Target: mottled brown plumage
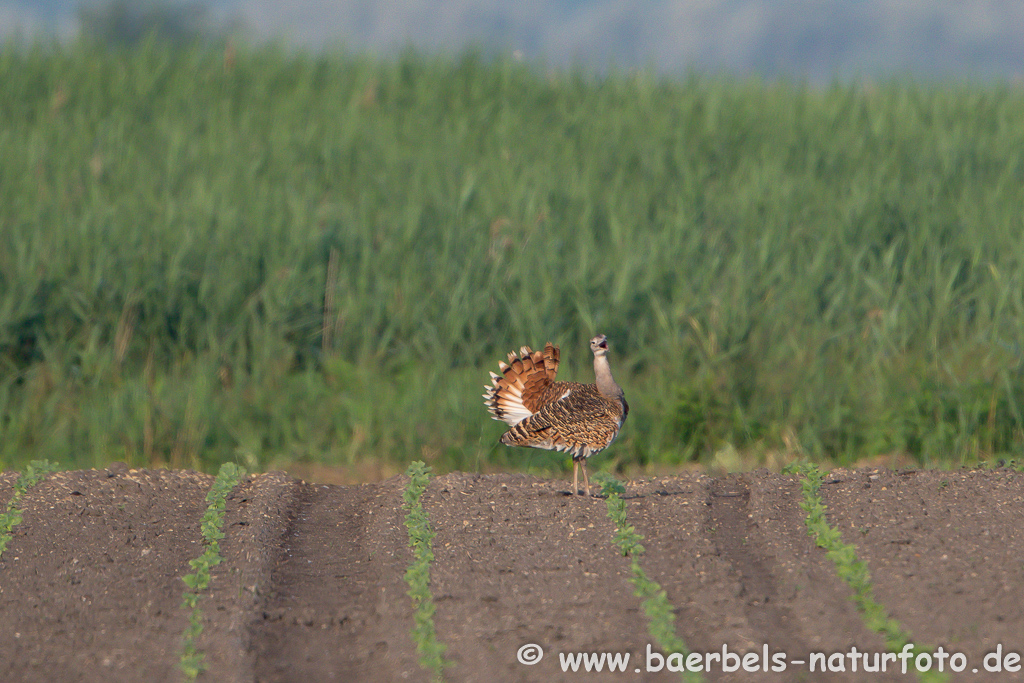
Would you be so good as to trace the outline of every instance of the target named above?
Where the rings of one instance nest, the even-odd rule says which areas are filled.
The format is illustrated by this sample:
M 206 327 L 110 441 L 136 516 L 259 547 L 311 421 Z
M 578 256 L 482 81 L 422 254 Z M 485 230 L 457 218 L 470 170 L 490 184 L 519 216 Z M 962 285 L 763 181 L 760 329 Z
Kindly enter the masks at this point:
M 578 470 L 582 467 L 587 495 L 589 495 L 589 483 L 585 459 L 611 445 L 628 414 L 628 406 L 621 389 L 613 380 L 607 358 L 607 339 L 601 334 L 589 342 L 594 355 L 596 383 L 592 384 L 555 381 L 559 362 L 559 348 L 548 342 L 543 351 L 534 352 L 527 346 L 521 347 L 519 354 L 509 353 L 509 363 L 499 363 L 500 375 L 491 372 L 492 384 L 483 396 L 487 407 L 494 419 L 505 421 L 511 427 L 501 438 L 502 443 L 512 446 L 530 447 L 570 452 L 574 463 L 573 493 L 578 492 Z

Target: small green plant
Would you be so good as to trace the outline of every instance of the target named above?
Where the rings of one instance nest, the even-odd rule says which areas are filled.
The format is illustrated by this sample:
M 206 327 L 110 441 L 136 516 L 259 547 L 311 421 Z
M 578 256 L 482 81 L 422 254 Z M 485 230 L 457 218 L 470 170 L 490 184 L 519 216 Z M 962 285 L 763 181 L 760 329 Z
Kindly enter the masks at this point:
M 608 473 L 598 473 L 594 478 L 606 499 L 607 513 L 616 530 L 613 540 L 623 555 L 631 558 L 631 574 L 630 582 L 634 587 L 634 594 L 641 599 L 644 612 L 648 619 L 648 631 L 665 653 L 678 653 L 684 658 L 690 653 L 686 645 L 675 633 L 675 616 L 665 591 L 659 584 L 648 577 L 637 560 L 646 550 L 640 542 L 643 538 L 628 522 L 625 501 L 620 497 L 625 491 L 624 485 Z M 684 672 L 682 680 L 694 683 L 703 679 L 697 672 Z
M 421 461 L 413 461 L 405 472 L 411 479 L 403 495 L 403 507 L 406 511 L 405 522 L 414 559 L 405 573 L 405 579 L 409 586 L 408 594 L 412 600 L 414 611 L 413 639 L 416 644 L 421 666 L 431 674 L 431 681 L 443 681 L 443 669 L 450 664 L 443 658 L 445 646 L 437 641 L 433 617 L 435 607 L 430 590 L 430 565 L 434 558 L 432 546 L 433 532 L 421 502 L 421 497 L 429 482 L 430 468 Z
M 28 464 L 14 485 L 14 493 L 8 502 L 5 510 L 0 516 L 0 556 L 4 551 L 9 541 L 13 538 L 12 533 L 13 528 L 22 522 L 22 512 L 19 506 L 27 491 L 36 485 L 48 474 L 56 470 L 56 466 L 45 460 L 36 460 Z
M 222 529 L 227 496 L 245 473 L 245 469 L 233 463 L 226 463 L 221 466 L 217 476 L 206 498 L 208 506 L 201 521 L 204 549 L 202 555 L 188 562 L 194 571 L 181 578 L 188 588 L 183 595 L 183 607 L 190 610 L 189 624 L 184 633 L 182 649 L 178 665 L 188 680 L 194 680 L 206 667 L 204 662 L 205 654 L 197 650 L 196 642 L 203 629 L 203 619 L 199 604 L 200 593 L 208 587 L 210 580 L 210 569 L 221 562 L 219 543 L 225 536 Z
M 866 563 L 856 556 L 856 546 L 843 542 L 839 529 L 830 525 L 826 516 L 827 508 L 821 499 L 820 492 L 823 477 L 816 464 L 792 464 L 783 469 L 783 474 L 798 474 L 802 481 L 803 501 L 800 506 L 807 514 L 805 521 L 810 536 L 814 538 L 817 545 L 827 551 L 827 555 L 835 565 L 838 576 L 844 580 L 853 591 L 852 599 L 856 605 L 866 626 L 883 637 L 890 652 L 900 652 L 906 644 L 911 642 L 911 635 L 874 599 L 872 582 Z M 927 683 L 937 683 L 948 680 L 946 676 L 934 669 L 916 672 L 918 679 Z M 925 647 L 914 645 L 914 657 L 928 651 Z

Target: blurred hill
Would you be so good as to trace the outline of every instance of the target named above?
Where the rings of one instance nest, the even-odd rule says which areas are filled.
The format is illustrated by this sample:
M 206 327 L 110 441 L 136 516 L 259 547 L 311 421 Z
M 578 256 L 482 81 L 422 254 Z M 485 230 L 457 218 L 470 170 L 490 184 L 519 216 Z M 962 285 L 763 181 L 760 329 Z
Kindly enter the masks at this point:
M 918 78 L 991 78 L 1017 80 L 1024 78 L 1024 42 L 1018 39 L 1024 21 L 1024 3 L 993 0 L 912 0 L 896 3 L 878 1 L 823 3 L 806 0 L 659 0 L 638 4 L 623 0 L 524 0 L 514 3 L 485 0 L 408 0 L 402 2 L 299 0 L 163 0 L 166 8 L 201 8 L 212 26 L 231 26 L 253 40 L 282 40 L 292 46 L 314 49 L 329 45 L 385 53 L 411 45 L 428 50 L 458 51 L 469 45 L 497 51 L 510 51 L 555 67 L 577 64 L 596 69 L 652 66 L 661 72 L 678 72 L 693 68 L 747 75 L 803 78 L 820 83 L 835 78 L 910 76 Z M 118 0 L 80 2 L 76 0 L 0 0 L 0 35 L 45 33 L 68 39 L 80 33 L 83 15 L 118 4 Z M 121 5 L 152 8 L 154 0 L 142 0 Z

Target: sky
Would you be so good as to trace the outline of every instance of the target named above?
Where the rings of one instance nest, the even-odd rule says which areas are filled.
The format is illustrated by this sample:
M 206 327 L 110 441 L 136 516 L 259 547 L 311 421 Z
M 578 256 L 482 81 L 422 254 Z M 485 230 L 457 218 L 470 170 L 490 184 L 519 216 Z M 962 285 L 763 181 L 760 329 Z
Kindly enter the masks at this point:
M 212 17 L 235 20 L 250 41 L 274 40 L 307 50 L 335 47 L 386 54 L 410 45 L 429 51 L 457 52 L 471 45 L 487 50 L 511 52 L 554 67 L 577 65 L 596 69 L 652 67 L 660 72 L 725 71 L 745 76 L 786 77 L 821 82 L 837 79 L 909 76 L 924 78 L 992 78 L 1021 82 L 1024 78 L 1024 3 L 1019 0 L 848 0 L 836 2 L 801 0 L 518 0 L 205 0 Z M 0 35 L 45 33 L 69 39 L 77 33 L 75 11 L 79 0 L 0 0 Z

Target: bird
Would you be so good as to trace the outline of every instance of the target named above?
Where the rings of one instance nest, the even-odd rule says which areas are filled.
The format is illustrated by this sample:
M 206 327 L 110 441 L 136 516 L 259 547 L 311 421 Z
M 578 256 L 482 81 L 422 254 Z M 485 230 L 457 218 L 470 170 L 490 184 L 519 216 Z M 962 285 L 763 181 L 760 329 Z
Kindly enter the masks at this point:
M 595 384 L 556 381 L 560 355 L 559 347 L 549 341 L 542 351 L 534 351 L 528 346 L 522 346 L 518 354 L 510 351 L 507 364 L 499 361 L 500 375 L 490 371 L 491 386 L 485 385 L 484 403 L 493 418 L 511 426 L 500 438 L 500 442 L 509 446 L 531 447 L 570 453 L 574 464 L 573 494 L 579 495 L 578 474 L 582 468 L 586 495 L 591 496 L 586 466 L 587 459 L 612 444 L 627 417 L 629 408 L 622 389 L 613 378 L 608 359 L 608 343 L 606 335 L 600 334 L 589 341 L 594 357 Z

